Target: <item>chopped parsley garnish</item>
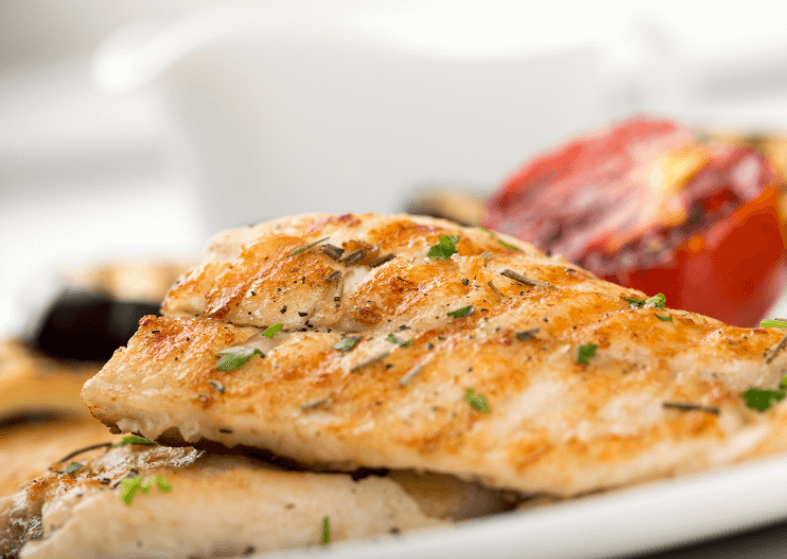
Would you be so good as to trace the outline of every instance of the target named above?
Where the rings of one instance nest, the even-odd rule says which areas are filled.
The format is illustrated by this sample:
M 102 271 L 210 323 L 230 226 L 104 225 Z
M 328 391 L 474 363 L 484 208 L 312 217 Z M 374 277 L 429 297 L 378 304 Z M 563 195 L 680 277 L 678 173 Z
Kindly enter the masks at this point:
M 289 253 L 289 256 L 293 256 L 310 249 L 329 238 L 329 235 L 314 242 L 299 248 L 295 249 Z
M 469 315 L 474 313 L 474 309 L 472 305 L 470 305 L 447 313 L 447 315 L 454 318 L 458 318 L 465 317 Z
M 632 307 L 646 306 L 647 307 L 654 307 L 663 310 L 666 302 L 666 298 L 664 294 L 660 293 L 656 295 L 645 300 L 640 299 L 623 297 Z
M 768 409 L 775 403 L 784 400 L 787 395 L 787 390 L 783 389 L 771 390 L 752 387 L 741 394 L 748 408 L 760 411 L 764 411 Z
M 329 518 L 326 516 L 322 519 L 321 542 L 321 546 L 325 547 L 329 545 L 331 540 L 331 531 Z
M 650 298 L 645 301 L 645 306 L 654 306 L 659 309 L 663 310 L 666 302 L 666 298 L 664 294 L 658 292 L 658 294 Z
M 219 351 L 222 356 L 214 367 L 218 370 L 229 372 L 236 370 L 245 364 L 256 355 L 264 356 L 263 352 L 257 348 L 249 347 L 240 347 Z
M 669 322 L 673 322 L 673 317 L 671 316 L 661 316 L 657 314 L 654 313 L 654 314 L 660 321 Z
M 457 253 L 456 243 L 459 241 L 459 236 L 440 236 L 438 244 L 431 247 L 427 253 L 427 257 L 437 260 L 448 260 L 453 254 Z
M 577 362 L 585 365 L 589 365 L 589 358 L 594 357 L 597 351 L 598 345 L 594 344 L 587 344 L 585 345 L 581 345 L 578 350 Z
M 332 346 L 332 348 L 343 352 L 346 352 L 353 348 L 362 338 L 361 336 L 350 336 L 341 340 Z
M 271 326 L 264 331 L 262 335 L 268 338 L 272 338 L 278 331 L 282 329 L 283 325 L 283 324 L 279 323 L 281 324 L 275 324 Z
M 465 400 L 469 402 L 470 406 L 474 409 L 483 413 L 490 413 L 490 409 L 488 403 L 486 399 L 483 395 L 479 394 L 475 394 L 473 389 L 467 388 L 465 395 Z
M 405 341 L 400 339 L 393 334 L 389 334 L 386 338 L 387 341 L 398 345 L 401 347 L 408 347 L 412 345 L 413 341 L 412 339 Z
M 170 483 L 162 476 L 154 476 L 143 483 L 141 476 L 134 476 L 134 477 L 123 479 L 120 485 L 121 490 L 120 495 L 123 502 L 130 505 L 134 497 L 137 492 L 148 493 L 153 482 L 155 482 L 160 492 L 164 493 L 169 492 L 172 488 Z
M 123 438 L 119 443 L 112 445 L 114 447 L 118 447 L 130 444 L 157 445 L 157 442 L 148 440 L 142 437 L 135 435 L 130 435 Z
M 84 464 L 72 461 L 68 465 L 64 471 L 64 473 L 70 474 L 75 473 L 84 467 Z
M 486 228 L 482 226 L 477 227 L 482 231 L 488 234 L 493 234 L 492 231 L 487 228 Z
M 787 320 L 779 319 L 767 319 L 761 321 L 759 326 L 763 328 L 767 327 L 782 328 L 787 328 Z

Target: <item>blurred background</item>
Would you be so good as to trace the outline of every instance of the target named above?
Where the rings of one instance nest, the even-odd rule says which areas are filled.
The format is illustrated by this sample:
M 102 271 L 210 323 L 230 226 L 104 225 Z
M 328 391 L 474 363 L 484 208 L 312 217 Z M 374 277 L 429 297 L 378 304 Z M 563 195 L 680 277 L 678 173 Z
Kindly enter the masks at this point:
M 638 113 L 665 115 L 693 126 L 776 133 L 787 129 L 787 37 L 783 25 L 787 7 L 753 1 L 727 11 L 684 2 L 637 3 L 621 2 L 512 4 L 489 2 L 291 2 L 228 3 L 163 0 L 133 2 L 29 0 L 1 0 L 0 5 L 0 241 L 0 334 L 16 334 L 65 268 L 132 259 L 186 261 L 196 258 L 210 235 L 224 228 L 300 212 L 400 211 L 416 190 L 432 185 L 461 185 L 487 194 L 528 157 L 577 134 Z

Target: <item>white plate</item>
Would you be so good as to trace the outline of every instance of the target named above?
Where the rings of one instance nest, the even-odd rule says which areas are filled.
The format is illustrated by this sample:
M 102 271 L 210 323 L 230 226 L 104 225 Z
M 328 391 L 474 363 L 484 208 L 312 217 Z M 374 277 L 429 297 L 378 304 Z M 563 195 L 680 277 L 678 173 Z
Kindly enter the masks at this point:
M 621 490 L 572 502 L 565 502 L 530 511 L 511 513 L 465 523 L 453 528 L 376 541 L 351 542 L 334 545 L 327 549 L 295 550 L 264 555 L 266 559 L 277 557 L 334 559 L 366 559 L 371 557 L 388 559 L 437 558 L 553 559 L 576 558 L 586 559 L 659 550 L 671 546 L 693 543 L 758 527 L 787 518 L 787 458 L 780 457 L 708 473 Z

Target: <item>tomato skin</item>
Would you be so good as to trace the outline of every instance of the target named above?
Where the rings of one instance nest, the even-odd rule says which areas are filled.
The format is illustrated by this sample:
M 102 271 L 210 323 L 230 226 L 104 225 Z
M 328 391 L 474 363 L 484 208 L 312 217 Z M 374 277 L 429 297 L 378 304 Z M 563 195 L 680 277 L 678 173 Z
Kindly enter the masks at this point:
M 756 326 L 778 297 L 787 278 L 787 267 L 784 260 L 785 250 L 784 238 L 785 230 L 777 209 L 781 193 L 777 187 L 769 187 L 755 200 L 739 208 L 727 218 L 714 224 L 702 234 L 686 240 L 675 252 L 674 258 L 666 264 L 638 269 L 619 269 L 616 273 L 603 276 L 606 280 L 641 290 L 648 294 L 663 292 L 670 307 L 684 309 L 714 317 L 728 324 L 746 327 Z
M 642 117 L 585 136 L 533 159 L 509 178 L 488 201 L 485 226 L 522 238 L 543 250 L 554 250 L 604 279 L 651 294 L 664 292 L 669 306 L 701 313 L 737 326 L 754 327 L 778 298 L 786 280 L 787 227 L 779 209 L 785 190 L 768 158 L 747 147 L 702 145 L 691 130 L 666 120 Z M 651 181 L 653 165 L 668 156 L 678 170 L 692 163 L 683 154 L 697 162 L 680 181 L 665 190 Z M 649 221 L 646 209 L 654 207 L 664 192 L 672 206 L 684 209 L 684 218 L 670 221 Z M 651 258 L 645 248 L 651 242 L 659 243 L 673 238 Z M 702 208 L 695 227 L 688 218 L 697 206 Z M 619 247 L 632 252 L 626 256 Z M 673 167 L 655 167 L 668 171 Z

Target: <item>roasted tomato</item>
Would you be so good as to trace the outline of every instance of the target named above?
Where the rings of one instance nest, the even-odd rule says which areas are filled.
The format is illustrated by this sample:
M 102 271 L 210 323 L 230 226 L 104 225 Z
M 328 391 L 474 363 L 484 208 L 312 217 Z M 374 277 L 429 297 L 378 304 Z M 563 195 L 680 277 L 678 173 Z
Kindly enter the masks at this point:
M 754 326 L 778 297 L 785 279 L 784 257 L 787 240 L 787 228 L 779 210 L 783 187 L 767 157 L 750 146 L 703 143 L 692 130 L 667 120 L 638 118 L 580 138 L 532 160 L 510 177 L 488 202 L 485 226 L 532 242 L 542 250 L 559 253 L 605 279 L 650 293 L 664 292 L 670 306 L 699 312 L 738 326 Z

